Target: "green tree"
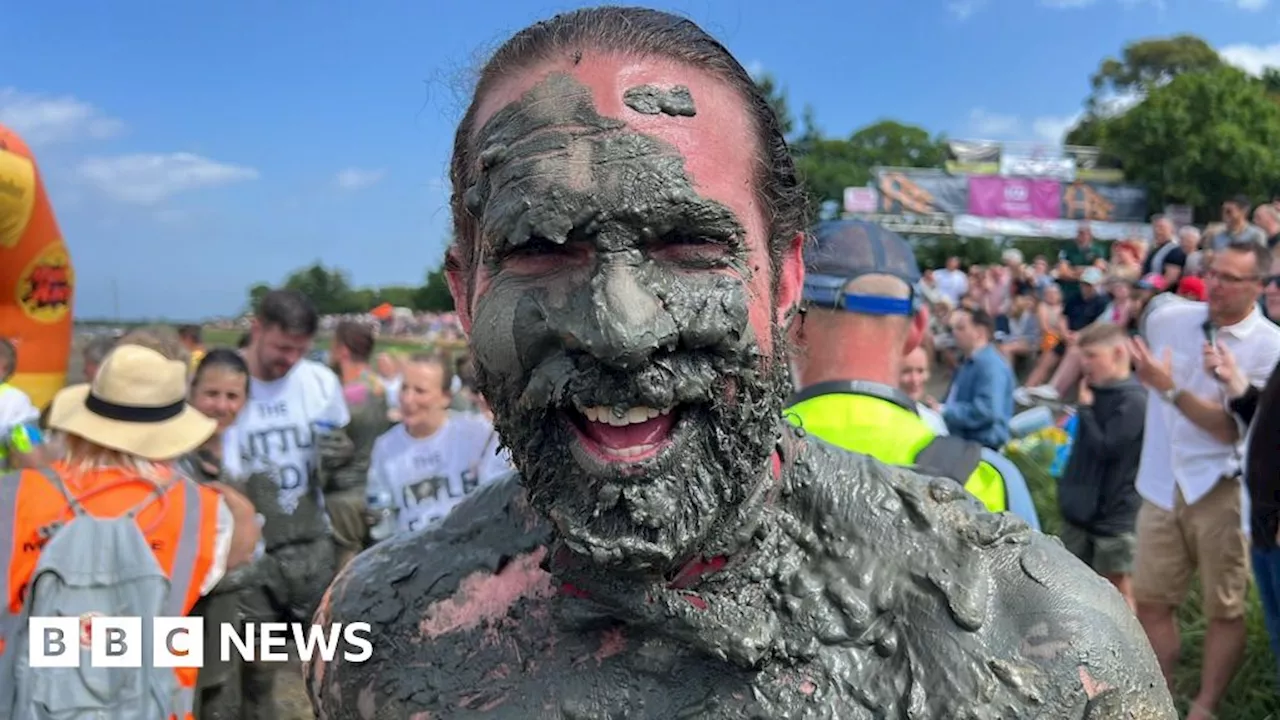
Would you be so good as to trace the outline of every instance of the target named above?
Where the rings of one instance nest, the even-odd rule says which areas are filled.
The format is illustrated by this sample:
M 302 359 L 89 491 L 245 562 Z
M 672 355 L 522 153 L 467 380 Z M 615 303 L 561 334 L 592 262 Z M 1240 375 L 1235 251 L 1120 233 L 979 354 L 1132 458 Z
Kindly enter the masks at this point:
M 438 268 L 427 273 L 425 284 L 416 290 L 412 305 L 415 310 L 426 312 L 449 312 L 454 310 L 454 302 L 448 287 L 443 268 Z
M 347 312 L 362 312 L 374 308 L 381 303 L 379 298 L 381 290 L 377 288 L 360 288 L 349 291 L 347 306 L 352 309 Z
M 891 120 L 883 120 L 855 131 L 848 139 L 823 138 L 818 130 L 810 125 L 811 118 L 807 118 L 803 146 L 798 154 L 797 169 L 807 189 L 812 207 L 817 208 L 825 200 L 841 200 L 846 187 L 865 186 L 873 177 L 875 167 L 941 167 L 946 157 L 944 138 L 931 136 L 925 129 Z
M 283 288 L 299 291 L 310 299 L 318 312 L 322 314 L 338 314 L 366 311 L 368 307 L 359 307 L 362 299 L 355 294 L 345 273 L 337 269 L 330 270 L 318 262 L 308 267 L 297 271 L 288 276 L 283 284 Z
M 1239 193 L 1261 198 L 1280 182 L 1280 158 L 1274 151 L 1280 144 L 1280 106 L 1267 94 L 1264 85 L 1237 68 L 1224 65 L 1207 71 L 1182 74 L 1166 84 L 1152 90 L 1144 101 L 1123 115 L 1105 122 L 1101 134 L 1103 150 L 1121 160 L 1127 176 L 1151 189 L 1153 201 L 1183 203 L 1196 207 L 1201 220 L 1213 217 L 1221 200 Z
M 1136 41 L 1125 46 L 1119 59 L 1109 57 L 1103 60 L 1098 69 L 1090 78 L 1091 92 L 1085 103 L 1085 112 L 1080 121 L 1066 136 L 1066 143 L 1072 145 L 1096 146 L 1100 144 L 1100 122 L 1117 115 L 1123 106 L 1116 104 L 1119 98 L 1140 98 L 1185 73 L 1209 71 L 1223 66 L 1223 60 L 1211 46 L 1199 37 L 1184 34 L 1165 38 L 1156 38 Z
M 1111 96 L 1147 93 L 1170 82 L 1181 74 L 1213 70 L 1222 66 L 1223 62 L 1217 51 L 1202 39 L 1192 35 L 1185 34 L 1164 38 L 1156 38 L 1137 41 L 1124 46 L 1121 59 L 1107 58 L 1103 60 L 1098 71 L 1091 77 L 1092 95 L 1089 102 L 1096 104 Z
M 1260 79 L 1266 91 L 1273 96 L 1280 96 L 1280 68 L 1267 67 L 1263 69 Z
M 255 312 L 257 309 L 261 300 L 272 288 L 268 284 L 262 283 L 257 283 L 250 287 L 249 292 L 249 312 Z
M 396 307 L 413 307 L 416 295 L 421 287 L 409 286 L 385 286 L 387 287 L 378 288 L 375 305 L 383 303 L 388 303 Z

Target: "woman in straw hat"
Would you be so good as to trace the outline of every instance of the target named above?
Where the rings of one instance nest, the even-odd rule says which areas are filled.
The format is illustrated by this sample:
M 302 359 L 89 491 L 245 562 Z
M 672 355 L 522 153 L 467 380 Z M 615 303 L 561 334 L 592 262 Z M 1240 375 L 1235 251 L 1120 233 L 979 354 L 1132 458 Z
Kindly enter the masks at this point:
M 187 368 L 181 361 L 169 360 L 155 350 L 124 342 L 109 353 L 93 382 L 67 387 L 54 397 L 50 410 L 49 428 L 62 436 L 63 458 L 52 467 L 73 492 L 94 490 L 106 480 L 137 478 L 165 486 L 175 479 L 174 462 L 203 444 L 215 431 L 218 424 L 187 404 Z M 208 484 L 214 498 L 226 509 L 220 508 L 220 533 L 225 532 L 232 540 L 218 576 L 251 560 L 259 534 L 252 504 L 241 494 L 223 484 Z

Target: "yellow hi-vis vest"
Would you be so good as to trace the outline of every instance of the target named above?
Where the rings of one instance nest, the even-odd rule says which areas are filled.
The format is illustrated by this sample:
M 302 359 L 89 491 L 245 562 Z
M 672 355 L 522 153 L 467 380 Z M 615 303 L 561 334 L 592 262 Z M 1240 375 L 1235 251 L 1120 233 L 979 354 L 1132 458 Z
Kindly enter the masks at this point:
M 991 511 L 998 513 L 1008 510 L 1008 500 L 1003 477 L 997 469 L 981 459 L 982 447 L 978 444 L 955 437 L 938 436 L 919 415 L 914 401 L 896 389 L 876 383 L 860 381 L 837 381 L 818 384 L 805 389 L 794 398 L 785 414 L 794 425 L 827 442 L 851 451 L 871 456 L 888 465 L 916 468 L 927 474 L 951 478 L 959 482 Z

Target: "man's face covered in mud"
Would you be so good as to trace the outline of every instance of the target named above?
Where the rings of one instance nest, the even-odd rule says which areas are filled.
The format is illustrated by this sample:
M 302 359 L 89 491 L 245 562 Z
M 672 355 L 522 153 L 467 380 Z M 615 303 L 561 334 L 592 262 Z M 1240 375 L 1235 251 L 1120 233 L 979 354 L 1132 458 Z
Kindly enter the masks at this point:
M 466 193 L 467 208 L 479 220 L 478 261 L 470 320 L 478 386 L 493 407 L 496 425 L 522 474 L 533 504 L 553 521 L 572 548 L 602 563 L 666 570 L 698 553 L 711 554 L 751 527 L 744 516 L 771 482 L 767 464 L 779 436 L 779 417 L 789 384 L 771 278 L 765 225 L 754 199 L 754 140 L 743 117 L 741 144 L 714 139 L 698 142 L 699 133 L 734 133 L 713 118 L 699 117 L 698 96 L 685 85 L 632 83 L 596 64 L 591 71 L 542 75 L 510 91 L 512 99 L 479 120 L 473 140 L 480 166 L 478 180 Z M 695 164 L 709 180 L 695 184 L 688 169 Z M 721 97 L 733 92 L 704 78 Z M 681 150 L 704 149 L 699 159 Z

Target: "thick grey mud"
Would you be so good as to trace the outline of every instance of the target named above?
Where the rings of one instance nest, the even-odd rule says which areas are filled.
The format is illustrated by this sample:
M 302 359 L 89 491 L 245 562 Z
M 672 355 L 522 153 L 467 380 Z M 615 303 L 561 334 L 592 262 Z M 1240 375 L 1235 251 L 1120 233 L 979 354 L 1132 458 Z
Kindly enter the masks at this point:
M 642 85 L 626 90 L 623 97 L 624 103 L 629 107 L 639 113 L 650 115 L 664 114 L 672 116 L 696 117 L 696 108 L 689 87 L 677 85 L 668 89 L 652 85 Z
M 777 439 L 786 363 L 763 357 L 748 318 L 748 242 L 742 221 L 726 204 L 696 191 L 677 147 L 597 112 L 591 90 L 567 74 L 553 74 L 492 116 L 475 135 L 478 179 L 466 192 L 467 209 L 479 220 L 490 285 L 476 301 L 472 339 L 478 384 L 495 411 L 497 429 L 529 486 L 531 502 L 552 520 L 573 550 L 601 563 L 662 572 L 695 555 L 721 551 L 741 534 L 731 529 L 753 526 L 749 500 L 758 499 L 767 480 L 765 465 Z M 671 408 L 675 420 L 668 447 L 651 460 L 621 469 L 588 456 L 577 436 L 578 407 Z
M 329 621 L 374 620 L 374 657 L 366 664 L 331 667 L 309 688 L 328 718 L 479 717 L 785 718 L 823 720 L 898 717 L 987 720 L 1172 720 L 1177 717 L 1148 643 L 1122 600 L 1058 544 L 1011 517 L 991 515 L 952 482 L 894 470 L 787 430 L 780 445 L 783 467 L 780 486 L 741 551 L 709 569 L 699 562 L 664 580 L 611 571 L 567 547 L 560 534 L 533 511 L 516 477 L 461 504 L 442 529 L 397 541 L 359 557 L 326 606 Z M 510 585 L 523 576 L 525 593 L 498 606 L 468 592 L 484 583 Z M 464 630 L 428 637 L 443 615 L 467 608 L 480 621 Z M 542 574 L 532 578 L 520 558 L 543 555 Z

